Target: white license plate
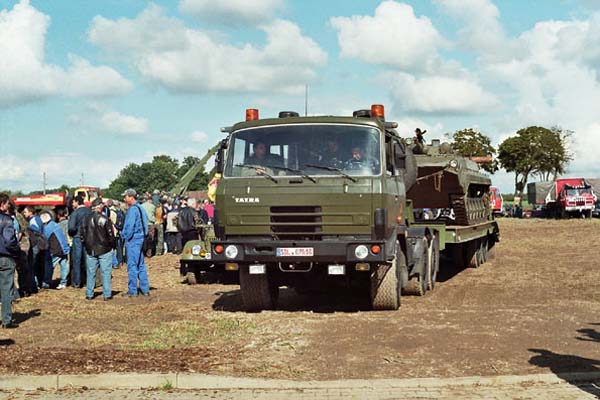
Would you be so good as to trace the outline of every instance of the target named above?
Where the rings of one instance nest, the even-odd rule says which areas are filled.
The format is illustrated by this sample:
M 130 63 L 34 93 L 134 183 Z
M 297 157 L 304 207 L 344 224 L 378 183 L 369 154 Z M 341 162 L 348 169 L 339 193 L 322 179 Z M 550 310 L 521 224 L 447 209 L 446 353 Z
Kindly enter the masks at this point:
M 278 257 L 284 257 L 313 256 L 314 254 L 314 248 L 307 248 L 297 247 L 295 248 L 277 248 L 276 253 Z

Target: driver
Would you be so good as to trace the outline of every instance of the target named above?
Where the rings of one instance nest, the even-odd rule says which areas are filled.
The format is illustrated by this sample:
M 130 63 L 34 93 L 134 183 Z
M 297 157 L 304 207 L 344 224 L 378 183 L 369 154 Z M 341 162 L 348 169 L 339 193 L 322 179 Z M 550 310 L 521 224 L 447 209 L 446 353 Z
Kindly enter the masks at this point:
M 271 165 L 276 166 L 282 166 L 283 163 L 279 155 L 272 154 L 267 152 L 267 147 L 264 141 L 256 141 L 253 146 L 253 154 L 246 159 L 246 164 L 263 166 L 267 166 Z
M 345 169 L 357 171 L 358 170 L 367 170 L 371 173 L 375 173 L 377 166 L 375 162 L 365 155 L 364 151 L 359 147 L 357 146 L 352 148 L 352 158 L 346 161 L 345 165 Z
M 342 160 L 339 143 L 336 137 L 329 137 L 327 140 L 327 146 L 323 153 L 320 157 L 320 161 L 322 165 L 339 168 L 343 165 Z

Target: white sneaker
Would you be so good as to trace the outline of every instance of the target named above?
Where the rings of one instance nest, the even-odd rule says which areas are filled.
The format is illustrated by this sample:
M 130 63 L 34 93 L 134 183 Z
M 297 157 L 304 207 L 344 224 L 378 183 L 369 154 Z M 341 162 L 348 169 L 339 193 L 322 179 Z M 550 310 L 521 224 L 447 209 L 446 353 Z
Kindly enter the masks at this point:
M 62 284 L 59 284 L 56 288 L 57 290 L 61 290 L 66 288 L 66 285 Z

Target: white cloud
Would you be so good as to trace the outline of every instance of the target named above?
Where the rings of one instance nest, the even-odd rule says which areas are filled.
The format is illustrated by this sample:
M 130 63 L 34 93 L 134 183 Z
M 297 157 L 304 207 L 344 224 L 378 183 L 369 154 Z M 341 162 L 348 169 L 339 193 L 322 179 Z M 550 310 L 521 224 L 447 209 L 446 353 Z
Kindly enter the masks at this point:
M 415 136 L 415 129 L 419 128 L 422 130 L 427 130 L 426 137 L 428 142 L 434 139 L 447 140 L 444 136 L 445 133 L 443 124 L 439 122 L 432 124 L 417 118 L 402 118 L 398 120 L 391 118 L 399 124 L 396 130 L 401 137 L 408 138 Z
M 201 143 L 206 142 L 208 139 L 208 134 L 202 131 L 195 131 L 190 135 L 190 139 L 194 142 Z
M 97 15 L 93 20 L 89 32 L 90 41 L 112 53 L 124 55 L 147 80 L 158 83 L 171 91 L 180 93 L 225 92 L 261 92 L 265 91 L 296 92 L 303 90 L 305 83 L 313 81 L 316 76 L 316 68 L 326 63 L 327 55 L 313 40 L 303 35 L 296 24 L 283 20 L 274 20 L 260 27 L 267 35 L 266 44 L 261 48 L 249 43 L 237 45 L 219 42 L 203 31 L 185 27 L 181 21 L 167 17 L 158 6 L 150 6 L 134 19 L 121 18 L 113 21 Z
M 374 16 L 334 17 L 330 19 L 331 25 L 337 30 L 338 42 L 343 57 L 356 58 L 369 63 L 382 64 L 407 70 L 424 69 L 428 64 L 435 63 L 438 58 L 438 48 L 445 46 L 446 42 L 426 16 L 416 17 L 410 5 L 393 1 L 384 1 L 376 8 Z
M 131 84 L 116 71 L 106 66 L 95 67 L 82 58 L 71 56 L 71 66 L 66 69 L 45 62 L 45 36 L 51 19 L 30 5 L 28 0 L 22 0 L 10 10 L 0 10 L 0 79 L 0 107 L 7 107 L 37 100 L 52 96 L 102 96 L 122 94 L 131 89 Z
M 114 133 L 137 134 L 146 132 L 148 129 L 148 121 L 143 118 L 127 115 L 114 111 L 110 111 L 101 115 L 100 120 L 104 128 Z
M 480 87 L 478 83 L 467 79 L 438 76 L 433 76 L 418 78 L 405 73 L 386 73 L 383 78 L 388 84 L 395 102 L 395 107 L 407 111 L 426 113 L 449 114 L 453 113 L 466 114 L 475 114 L 488 110 L 496 103 L 496 99 Z
M 200 20 L 213 21 L 215 20 L 222 23 L 233 24 L 257 24 L 273 18 L 276 12 L 283 8 L 283 0 L 221 0 L 217 1 L 209 0 L 181 0 L 179 4 L 179 8 L 182 12 L 190 15 Z
M 433 0 L 443 11 L 461 23 L 462 28 L 458 31 L 459 44 L 465 48 L 479 53 L 479 55 L 493 58 L 510 57 L 515 51 L 502 26 L 499 20 L 500 14 L 498 9 L 491 0 Z

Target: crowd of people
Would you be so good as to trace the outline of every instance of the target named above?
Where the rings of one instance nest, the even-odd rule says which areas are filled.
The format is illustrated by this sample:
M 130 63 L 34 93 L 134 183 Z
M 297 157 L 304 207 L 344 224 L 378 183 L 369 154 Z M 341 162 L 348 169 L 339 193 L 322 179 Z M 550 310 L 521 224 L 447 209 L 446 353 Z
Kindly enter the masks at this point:
M 94 290 L 101 285 L 103 299 L 107 301 L 113 299 L 112 282 L 112 271 L 126 263 L 128 275 L 127 291 L 122 295 L 130 297 L 151 295 L 147 268 L 144 259 L 144 255 L 180 254 L 186 241 L 199 239 L 199 226 L 211 223 L 214 217 L 214 205 L 207 199 L 200 202 L 193 198 L 170 196 L 157 190 L 140 195 L 133 189 L 127 189 L 122 193 L 123 201 L 94 199 L 89 207 L 85 204 L 84 198 L 80 195 L 72 199 L 71 209 L 37 210 L 30 205 L 18 210 L 8 195 L 0 193 L 0 282 L 1 328 L 17 327 L 12 318 L 12 303 L 22 297 L 26 297 L 46 289 L 85 288 L 85 299 L 92 300 L 95 295 Z M 54 269 L 59 267 L 59 280 L 53 281 Z

